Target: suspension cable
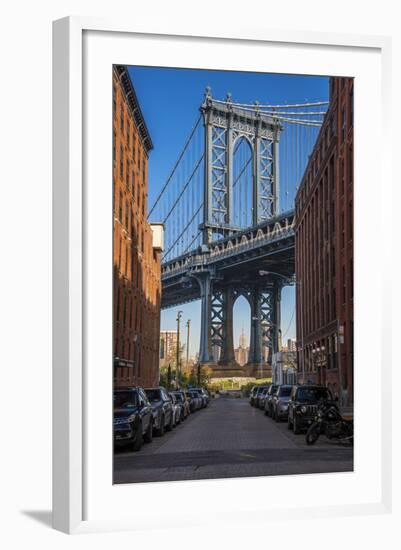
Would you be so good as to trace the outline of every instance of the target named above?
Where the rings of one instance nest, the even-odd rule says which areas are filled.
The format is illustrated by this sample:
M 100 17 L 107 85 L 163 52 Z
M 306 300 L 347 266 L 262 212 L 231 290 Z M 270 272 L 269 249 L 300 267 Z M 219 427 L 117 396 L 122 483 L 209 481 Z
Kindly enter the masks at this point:
M 148 217 L 150 217 L 154 209 L 158 203 L 163 194 L 171 180 L 188 147 L 197 128 L 202 118 L 202 114 L 200 114 L 196 122 L 194 127 L 191 132 L 173 168 L 162 189 L 152 207 L 149 212 Z
M 165 218 L 162 223 L 165 224 L 174 210 L 187 188 L 192 179 L 200 165 L 204 157 L 204 154 L 202 154 L 191 174 L 174 203 L 172 206 L 170 211 Z
M 195 212 L 190 220 L 184 228 L 180 234 L 175 241 L 164 254 L 164 256 L 165 258 L 174 247 L 185 232 L 187 229 L 191 224 L 201 209 L 203 205 L 203 202 L 199 207 L 197 211 Z

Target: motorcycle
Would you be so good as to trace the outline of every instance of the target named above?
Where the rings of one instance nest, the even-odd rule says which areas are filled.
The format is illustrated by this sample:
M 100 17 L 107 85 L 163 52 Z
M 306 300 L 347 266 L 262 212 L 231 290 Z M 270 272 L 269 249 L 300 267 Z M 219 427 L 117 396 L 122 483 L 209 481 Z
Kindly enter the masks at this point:
M 337 405 L 335 402 L 327 401 L 319 404 L 314 421 L 310 426 L 306 434 L 306 441 L 307 445 L 313 445 L 323 433 L 329 440 L 335 440 L 346 443 L 353 444 L 353 421 L 344 419 L 341 415 Z

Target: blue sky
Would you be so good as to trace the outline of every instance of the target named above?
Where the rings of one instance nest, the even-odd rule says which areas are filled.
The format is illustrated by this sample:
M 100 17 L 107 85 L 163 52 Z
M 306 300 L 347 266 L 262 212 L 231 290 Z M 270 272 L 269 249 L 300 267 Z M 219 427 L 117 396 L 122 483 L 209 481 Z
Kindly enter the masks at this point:
M 230 91 L 234 102 L 252 103 L 256 100 L 262 103 L 291 103 L 328 99 L 328 78 L 324 77 L 236 72 L 146 67 L 130 67 L 130 73 L 154 146 L 149 159 L 149 207 L 153 203 L 170 172 L 193 125 L 199 114 L 199 107 L 202 103 L 206 86 L 211 86 L 213 98 L 224 99 Z M 182 326 L 184 328 L 187 318 L 191 318 L 191 333 L 190 354 L 194 355 L 198 349 L 200 325 L 200 302 L 193 303 L 163 311 L 161 319 L 161 330 L 176 329 L 176 315 L 179 308 L 183 311 Z M 282 297 L 282 329 L 284 342 L 289 338 L 295 337 L 294 288 L 285 288 Z M 249 342 L 249 326 L 250 322 L 249 307 L 244 299 L 238 299 L 234 311 L 234 341 L 236 346 L 243 326 Z

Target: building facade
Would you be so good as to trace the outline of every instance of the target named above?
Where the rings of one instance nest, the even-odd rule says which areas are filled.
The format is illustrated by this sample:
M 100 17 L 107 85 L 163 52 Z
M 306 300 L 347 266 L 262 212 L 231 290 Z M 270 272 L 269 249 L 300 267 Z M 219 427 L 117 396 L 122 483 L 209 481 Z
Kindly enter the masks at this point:
M 244 366 L 248 363 L 249 355 L 249 347 L 247 344 L 247 339 L 243 329 L 242 330 L 241 334 L 239 337 L 239 345 L 234 351 L 235 356 L 235 360 L 240 366 Z
M 113 311 L 114 383 L 116 387 L 131 385 L 152 386 L 159 382 L 159 341 L 160 319 L 162 227 L 150 225 L 147 220 L 148 174 L 148 157 L 153 146 L 126 66 L 114 66 L 113 71 L 113 229 Z
M 160 332 L 160 366 L 166 365 L 170 362 L 172 365 L 176 361 L 177 347 L 177 330 L 165 330 Z
M 298 376 L 300 382 L 314 382 L 327 385 L 345 408 L 353 405 L 353 78 L 330 78 L 330 105 L 295 200 L 296 215 L 295 238 L 297 321 Z

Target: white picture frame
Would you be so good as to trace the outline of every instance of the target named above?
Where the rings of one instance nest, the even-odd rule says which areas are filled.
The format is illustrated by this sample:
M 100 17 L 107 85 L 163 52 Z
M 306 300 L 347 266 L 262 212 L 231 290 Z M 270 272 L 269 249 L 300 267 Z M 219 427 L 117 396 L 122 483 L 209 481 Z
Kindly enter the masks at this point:
M 108 100 L 111 114 L 111 59 L 118 64 L 153 64 L 159 55 L 159 65 L 184 66 L 189 55 L 181 46 L 192 48 L 192 66 L 201 66 L 200 53 L 205 56 L 204 66 L 211 68 L 212 48 L 232 52 L 222 69 L 262 70 L 263 47 L 280 57 L 282 70 L 273 60 L 266 62 L 266 72 L 297 72 L 309 61 L 309 71 L 321 74 L 326 61 L 326 75 L 344 74 L 341 69 L 357 62 L 355 108 L 355 181 L 366 181 L 366 202 L 358 205 L 358 191 L 355 200 L 355 238 L 356 246 L 355 298 L 360 327 L 356 323 L 355 362 L 370 360 L 362 346 L 363 319 L 368 311 L 362 304 L 367 291 L 361 280 L 367 259 L 358 242 L 361 231 L 368 228 L 369 216 L 375 211 L 377 226 L 384 228 L 389 215 L 373 195 L 372 178 L 380 182 L 380 193 L 391 197 L 391 171 L 389 159 L 390 98 L 391 76 L 391 42 L 389 38 L 251 28 L 228 29 L 216 28 L 201 29 L 178 22 L 162 28 L 142 26 L 140 22 L 109 21 L 79 17 L 70 17 L 54 22 L 53 49 L 53 383 L 53 526 L 67 533 L 107 530 L 152 528 L 147 518 L 116 515 L 111 478 L 112 445 L 111 434 L 111 361 L 109 375 L 99 368 L 100 374 L 93 378 L 93 362 L 108 360 L 107 322 L 111 333 L 111 317 L 99 321 L 102 325 L 94 328 L 93 315 L 95 292 L 107 303 L 103 311 L 110 312 L 111 297 L 106 297 L 112 274 L 102 269 L 111 241 L 111 230 L 106 219 L 101 222 L 100 215 L 107 210 L 108 193 L 96 195 L 86 181 L 111 177 L 111 171 L 104 173 L 111 151 L 111 117 L 103 109 Z M 358 397 L 358 377 L 355 385 L 356 453 L 354 474 L 331 474 L 308 477 L 309 496 L 302 503 L 281 501 L 273 508 L 256 499 L 252 505 L 239 505 L 238 495 L 255 488 L 255 479 L 218 480 L 174 483 L 173 488 L 182 499 L 196 484 L 200 504 L 189 510 L 175 524 L 173 516 L 164 518 L 164 525 L 201 525 L 206 521 L 262 521 L 266 518 L 294 518 L 372 513 L 388 513 L 391 509 L 391 424 L 390 420 L 391 400 L 380 381 L 391 381 L 391 358 L 389 348 L 385 346 L 382 319 L 384 304 L 381 297 L 390 263 L 389 242 L 380 248 L 380 267 L 372 267 L 373 284 L 377 293 L 370 305 L 372 330 L 380 336 L 371 345 L 370 356 L 380 367 L 377 387 L 380 397 L 379 413 L 371 427 L 377 435 L 378 444 L 368 456 L 357 455 L 366 435 L 363 414 L 369 405 L 367 400 Z M 363 158 L 373 152 L 362 110 L 366 90 L 358 89 L 358 78 L 365 83 L 371 82 L 372 112 L 379 115 L 371 121 L 372 131 L 381 133 L 381 146 L 372 174 L 364 167 Z M 134 497 L 146 503 L 148 496 L 161 491 L 161 483 L 119 486 L 119 498 L 127 502 Z M 91 164 L 94 152 L 88 136 L 93 136 L 93 109 L 100 116 L 95 126 L 102 142 L 96 144 L 96 154 L 106 153 L 95 169 Z M 99 93 L 88 104 L 88 86 L 93 92 L 92 79 L 104 84 L 104 66 L 110 65 L 110 89 L 97 88 Z M 257 478 L 269 491 L 288 484 L 288 477 Z M 129 45 L 134 39 L 154 46 L 133 56 Z M 93 244 L 93 226 L 105 238 L 105 251 L 99 251 Z M 326 483 L 334 498 L 316 500 L 316 491 Z M 359 494 L 337 494 L 335 487 L 346 484 Z M 94 421 L 94 409 L 101 425 L 110 421 L 110 430 L 97 430 Z M 92 350 L 94 339 L 104 340 L 106 347 L 96 353 Z M 305 476 L 291 477 L 291 483 L 305 486 Z M 101 275 L 95 284 L 88 274 L 97 270 Z M 370 487 L 366 487 L 366 463 L 371 473 Z M 251 48 L 256 55 L 249 61 L 243 61 Z M 368 237 L 374 241 L 376 228 L 370 228 Z M 293 56 L 295 49 L 302 53 L 302 60 Z M 213 490 L 217 499 L 206 501 Z M 201 514 L 207 505 L 208 519 Z M 359 471 L 365 473 L 354 483 Z M 109 386 L 110 402 L 106 399 Z

